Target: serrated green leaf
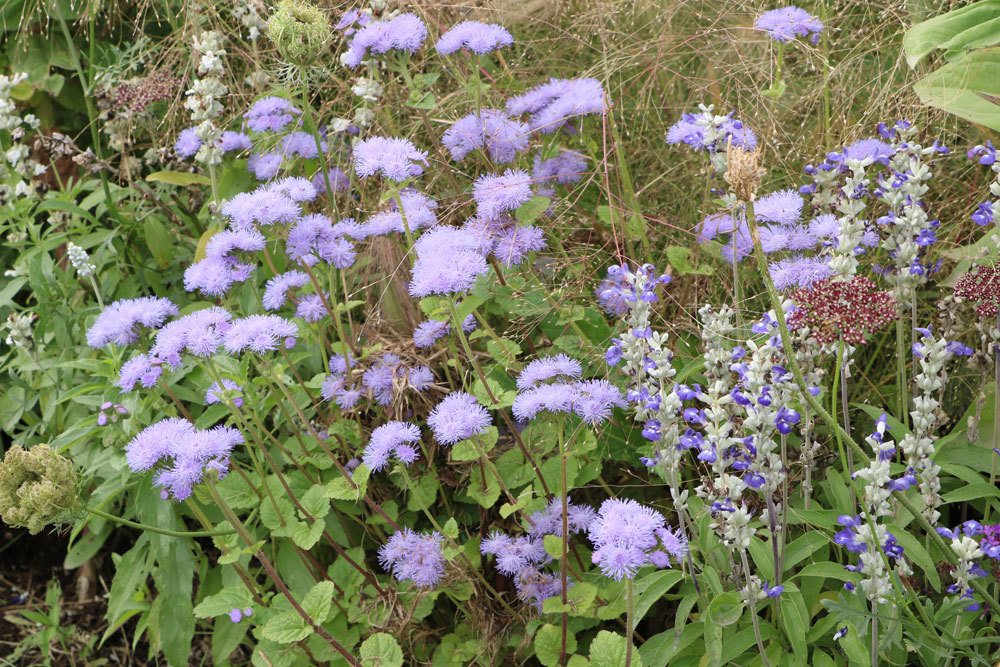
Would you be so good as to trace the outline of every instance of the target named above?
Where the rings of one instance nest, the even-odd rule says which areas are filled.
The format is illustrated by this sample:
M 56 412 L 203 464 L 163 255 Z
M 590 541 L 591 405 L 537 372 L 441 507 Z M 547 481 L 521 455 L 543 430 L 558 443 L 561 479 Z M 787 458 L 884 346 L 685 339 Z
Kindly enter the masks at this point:
M 208 596 L 193 609 L 193 613 L 196 618 L 209 618 L 229 614 L 232 609 L 236 608 L 243 609 L 252 606 L 254 600 L 244 585 L 227 587 L 215 594 Z
M 307 612 L 316 624 L 323 624 L 328 620 L 332 610 L 333 598 L 336 592 L 336 588 L 333 581 L 325 580 L 318 583 L 312 587 L 301 603 L 302 608 Z
M 535 656 L 544 667 L 554 667 L 559 664 L 562 645 L 562 628 L 551 624 L 545 624 L 539 628 L 534 637 Z M 566 653 L 571 655 L 576 649 L 576 638 L 573 632 L 567 632 Z
M 276 614 L 269 619 L 260 630 L 260 637 L 279 644 L 292 644 L 308 637 L 313 632 L 311 627 L 296 611 L 287 611 Z
M 402 650 L 395 638 L 386 633 L 376 633 L 367 638 L 360 647 L 359 657 L 363 667 L 402 667 L 404 658 Z
M 589 653 L 591 667 L 619 667 L 625 664 L 626 647 L 626 639 L 617 633 L 601 630 L 591 643 Z M 632 666 L 641 667 L 642 661 L 638 652 L 633 651 L 632 660 Z

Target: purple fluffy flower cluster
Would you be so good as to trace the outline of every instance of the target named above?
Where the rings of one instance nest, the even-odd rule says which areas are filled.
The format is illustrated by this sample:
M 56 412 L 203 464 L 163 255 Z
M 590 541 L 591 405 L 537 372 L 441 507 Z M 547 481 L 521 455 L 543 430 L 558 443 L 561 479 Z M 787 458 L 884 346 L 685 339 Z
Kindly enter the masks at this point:
M 604 113 L 604 90 L 599 80 L 590 78 L 582 79 L 561 79 L 553 78 L 549 82 L 540 85 L 519 96 L 510 99 L 506 105 L 507 112 L 512 116 L 529 115 L 529 126 L 532 131 L 547 134 L 553 133 L 586 115 L 599 114 Z
M 460 161 L 475 150 L 485 150 L 491 160 L 499 164 L 505 164 L 513 161 L 519 153 L 527 148 L 531 130 L 525 123 L 512 119 L 504 112 L 492 109 L 484 109 L 478 114 L 472 113 L 456 121 L 443 135 L 442 143 L 449 152 L 453 160 Z
M 808 37 L 813 45 L 817 44 L 824 25 L 818 18 L 806 11 L 796 6 L 788 6 L 767 11 L 758 16 L 754 25 L 756 29 L 765 32 L 773 39 L 779 42 L 785 43 L 793 41 L 798 37 Z
M 390 19 L 369 22 L 354 34 L 342 59 L 345 64 L 353 69 L 358 67 L 367 55 L 382 55 L 392 51 L 399 51 L 405 53 L 413 53 L 421 47 L 427 36 L 426 25 L 413 13 L 404 13 Z
M 390 537 L 387 543 L 379 549 L 379 560 L 385 570 L 390 572 L 399 581 L 411 581 L 417 586 L 423 588 L 433 588 L 441 579 L 444 574 L 446 564 L 441 547 L 443 540 L 442 534 L 435 532 L 426 535 L 415 532 L 407 527 Z
M 657 511 L 632 500 L 608 499 L 603 502 L 587 531 L 594 548 L 592 559 L 605 576 L 618 580 L 625 578 L 631 579 L 643 565 L 651 564 L 660 568 L 669 567 L 671 557 L 679 562 L 687 552 L 687 540 L 666 526 L 665 518 Z
M 138 328 L 159 329 L 166 319 L 179 313 L 177 307 L 170 299 L 156 297 L 141 297 L 121 300 L 108 305 L 101 313 L 86 333 L 87 342 L 93 348 L 99 348 L 111 343 L 124 346 L 137 342 L 139 336 Z
M 541 539 L 535 536 L 527 536 L 511 537 L 499 531 L 495 531 L 481 543 L 481 551 L 484 556 L 494 556 L 497 570 L 501 573 L 512 578 L 519 598 L 526 603 L 532 604 L 541 612 L 544 600 L 562 595 L 562 587 L 560 578 L 541 568 L 551 560 L 546 552 Z
M 352 220 L 348 219 L 334 224 L 323 214 L 310 214 L 302 217 L 289 228 L 288 237 L 286 241 L 286 254 L 292 259 L 307 267 L 311 267 L 322 261 L 338 269 L 345 269 L 353 266 L 356 259 L 356 249 L 347 237 L 355 228 Z
M 532 420 L 541 412 L 574 413 L 589 424 L 596 425 L 608 419 L 614 407 L 624 407 L 625 403 L 621 391 L 606 380 L 579 380 L 581 369 L 579 362 L 561 354 L 552 357 L 536 360 L 528 364 L 519 376 L 517 381 L 519 392 L 514 400 L 513 413 L 520 420 Z
M 418 150 L 408 139 L 375 136 L 358 142 L 353 149 L 353 156 L 355 172 L 361 179 L 381 173 L 383 178 L 397 182 L 402 182 L 422 174 L 424 169 L 428 164 L 426 152 Z
M 515 42 L 510 32 L 500 25 L 484 23 L 476 21 L 463 21 L 454 26 L 442 35 L 436 44 L 436 50 L 442 55 L 450 55 L 462 49 L 466 49 L 478 55 L 485 55 L 501 48 L 510 46 Z
M 260 354 L 281 349 L 294 347 L 298 333 L 298 328 L 294 323 L 284 318 L 274 315 L 252 315 L 247 317 L 234 320 L 225 335 L 223 346 L 228 353 L 235 354 L 246 352 Z
M 388 406 L 401 397 L 408 388 L 418 392 L 426 391 L 434 382 L 433 372 L 426 366 L 408 366 L 395 354 L 388 353 L 383 355 L 362 372 L 360 385 L 351 381 L 349 370 L 353 368 L 354 362 L 339 354 L 330 359 L 329 366 L 331 373 L 324 381 L 320 392 L 325 400 L 334 400 L 341 409 L 352 409 L 366 396 L 382 407 Z
M 401 464 L 410 465 L 419 458 L 419 453 L 413 445 L 419 442 L 421 437 L 420 430 L 417 426 L 411 423 L 399 421 L 391 421 L 374 429 L 362 457 L 363 462 L 373 471 L 381 471 L 389 462 L 391 457 L 395 457 Z
M 242 407 L 243 403 L 242 388 L 239 384 L 232 380 L 227 378 L 223 378 L 221 387 L 219 382 L 214 382 L 205 393 L 205 401 L 206 405 L 231 402 L 237 408 Z
M 155 484 L 163 489 L 162 496 L 183 500 L 190 496 L 194 485 L 200 483 L 207 472 L 215 473 L 221 480 L 228 471 L 230 454 L 236 445 L 243 443 L 243 437 L 237 430 L 222 426 L 200 431 L 190 422 L 184 419 L 172 418 L 163 420 L 143 430 L 126 446 L 126 461 L 132 471 L 138 473 L 149 471 L 160 463 L 164 464 L 155 476 Z
M 436 405 L 428 416 L 427 423 L 438 442 L 445 445 L 451 445 L 483 433 L 492 423 L 492 419 L 488 411 L 478 403 L 474 396 L 464 392 L 452 392 Z
M 409 290 L 412 296 L 420 298 L 435 295 L 457 295 L 471 290 L 477 278 L 490 270 L 485 255 L 489 250 L 481 236 L 466 228 L 437 227 L 419 237 L 414 247 L 416 258 L 413 267 Z
M 301 115 L 301 111 L 284 98 L 271 96 L 257 100 L 251 107 L 244 116 L 247 127 L 254 132 L 279 132 Z
M 202 140 L 198 137 L 196 128 L 190 127 L 180 132 L 174 145 L 174 149 L 178 156 L 185 159 L 195 156 L 203 144 Z M 220 152 L 225 153 L 249 150 L 251 146 L 251 138 L 242 132 L 228 131 L 223 131 L 217 142 L 216 146 Z
M 414 329 L 413 336 L 414 346 L 419 349 L 424 349 L 432 347 L 436 342 L 451 332 L 451 326 L 449 322 L 430 319 L 422 322 Z M 462 328 L 465 333 L 469 333 L 476 329 L 477 324 L 474 315 L 469 314 L 463 322 Z

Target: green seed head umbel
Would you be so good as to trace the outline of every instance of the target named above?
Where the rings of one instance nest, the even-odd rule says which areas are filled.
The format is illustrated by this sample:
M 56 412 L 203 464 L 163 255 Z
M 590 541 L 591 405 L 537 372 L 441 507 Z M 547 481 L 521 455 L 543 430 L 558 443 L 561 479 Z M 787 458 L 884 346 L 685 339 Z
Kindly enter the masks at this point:
M 8 525 L 26 527 L 32 535 L 39 532 L 47 525 L 56 522 L 76 505 L 78 500 L 78 479 L 76 470 L 70 461 L 45 444 L 38 444 L 26 450 L 19 446 L 9 449 L 0 465 L 0 517 Z
M 308 65 L 321 56 L 332 36 L 331 30 L 325 14 L 318 8 L 300 0 L 282 0 L 268 22 L 267 34 L 287 62 L 300 66 Z

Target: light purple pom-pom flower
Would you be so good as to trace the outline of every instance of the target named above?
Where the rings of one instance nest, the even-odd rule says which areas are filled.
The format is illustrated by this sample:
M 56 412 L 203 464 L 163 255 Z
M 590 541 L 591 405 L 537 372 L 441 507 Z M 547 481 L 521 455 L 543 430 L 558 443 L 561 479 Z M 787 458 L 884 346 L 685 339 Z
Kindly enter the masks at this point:
M 343 57 L 343 63 L 352 68 L 358 67 L 368 54 L 379 55 L 392 51 L 411 53 L 420 48 L 426 38 L 427 30 L 423 22 L 413 13 L 405 13 L 389 19 L 370 22 L 358 31 L 352 39 Z
M 182 158 L 189 158 L 195 155 L 202 146 L 202 141 L 197 135 L 195 127 L 189 127 L 180 132 L 174 146 L 175 153 Z
M 796 6 L 788 6 L 767 11 L 758 16 L 754 25 L 756 29 L 765 32 L 774 40 L 784 43 L 790 42 L 799 37 L 809 37 L 813 44 L 817 43 L 823 28 L 823 24 L 818 18 L 806 11 Z
M 286 99 L 272 96 L 263 98 L 255 102 L 244 116 L 248 127 L 255 132 L 277 132 L 282 130 L 302 113 Z
M 501 48 L 511 46 L 514 41 L 509 31 L 502 26 L 474 21 L 463 21 L 454 26 L 442 35 L 436 44 L 437 51 L 443 55 L 450 55 L 464 48 L 480 55 L 486 54 Z
M 391 572 L 398 581 L 411 581 L 420 588 L 432 588 L 439 582 L 444 573 L 446 563 L 441 548 L 443 538 L 440 533 L 435 532 L 425 535 L 417 533 L 407 527 L 390 537 L 387 543 L 379 549 L 379 560 L 385 570 Z
M 427 419 L 427 423 L 438 442 L 448 446 L 480 434 L 492 424 L 492 419 L 487 410 L 477 402 L 474 396 L 464 392 L 452 392 L 443 399 L 431 412 Z
M 297 326 L 291 321 L 275 315 L 252 315 L 245 318 L 234 320 L 225 335 L 223 345 L 228 353 L 235 354 L 246 351 L 258 354 L 279 349 L 283 347 L 288 348 L 295 346 L 295 338 L 298 332 Z
M 523 170 L 508 170 L 501 174 L 486 174 L 477 178 L 473 186 L 473 196 L 477 204 L 479 217 L 488 220 L 493 219 L 506 212 L 513 211 L 531 199 L 532 195 L 531 185 L 532 181 L 531 176 Z
M 140 327 L 155 329 L 159 328 L 167 318 L 178 313 L 177 306 L 167 298 L 157 297 L 141 297 L 121 300 L 108 304 L 85 334 L 89 345 L 95 349 L 111 343 L 118 345 L 128 345 L 137 341 Z
M 602 114 L 604 110 L 604 90 L 599 80 L 590 78 L 566 80 L 553 78 L 548 82 L 508 101 L 506 109 L 511 116 L 529 115 L 529 126 L 534 131 L 549 134 L 559 130 L 572 120 L 585 115 Z
M 361 179 L 380 173 L 384 178 L 397 182 L 402 182 L 408 179 L 422 174 L 424 167 L 428 164 L 426 152 L 418 150 L 408 139 L 375 136 L 361 141 L 355 145 L 353 155 L 355 172 Z
M 371 469 L 375 471 L 381 471 L 393 456 L 404 465 L 408 465 L 419 459 L 419 454 L 413 444 L 420 441 L 420 431 L 418 427 L 411 423 L 399 421 L 391 421 L 378 427 L 372 431 L 368 444 L 363 453 L 363 462 Z

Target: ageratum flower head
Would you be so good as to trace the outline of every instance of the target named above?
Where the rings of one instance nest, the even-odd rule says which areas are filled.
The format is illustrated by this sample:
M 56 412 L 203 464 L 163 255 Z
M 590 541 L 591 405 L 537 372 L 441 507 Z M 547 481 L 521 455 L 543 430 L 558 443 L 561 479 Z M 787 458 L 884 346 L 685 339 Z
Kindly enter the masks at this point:
M 485 55 L 501 48 L 511 46 L 514 41 L 512 35 L 503 26 L 475 21 L 463 21 L 454 26 L 442 35 L 436 44 L 436 50 L 442 55 L 450 55 L 462 49 L 467 49 L 478 55 Z
M 379 549 L 379 560 L 385 570 L 391 572 L 398 581 L 411 581 L 420 588 L 431 588 L 437 585 L 444 573 L 446 563 L 441 550 L 442 534 L 435 532 L 426 535 L 415 532 L 409 528 L 405 528 L 390 537 L 387 543 Z
M 205 404 L 209 405 L 231 401 L 235 407 L 239 408 L 243 406 L 242 388 L 239 384 L 232 380 L 227 378 L 223 378 L 221 387 L 218 382 L 214 382 L 205 393 Z
M 267 281 L 262 299 L 262 304 L 266 310 L 273 311 L 279 309 L 287 303 L 289 291 L 309 284 L 310 280 L 308 275 L 302 271 L 292 270 L 274 277 Z
M 181 364 L 181 354 L 185 351 L 200 357 L 213 356 L 223 344 L 225 334 L 231 326 L 233 316 L 223 308 L 211 307 L 193 312 L 167 324 L 158 332 L 150 353 L 175 368 Z
M 534 360 L 527 365 L 519 375 L 516 382 L 518 390 L 524 391 L 548 380 L 557 379 L 579 379 L 582 373 L 581 363 L 565 354 L 558 354 L 553 356 Z
M 535 155 L 532 177 L 538 195 L 549 197 L 555 196 L 554 184 L 569 185 L 579 182 L 588 171 L 587 159 L 578 152 L 564 150 L 554 157 L 543 159 L 541 154 Z
M 193 157 L 202 146 L 202 140 L 197 136 L 196 128 L 192 127 L 188 127 L 180 132 L 174 146 L 174 149 L 178 156 L 185 159 Z
M 169 299 L 157 297 L 141 297 L 121 300 L 108 305 L 101 313 L 86 333 L 87 343 L 93 348 L 99 348 L 110 343 L 118 345 L 130 345 L 138 340 L 140 327 L 159 329 L 167 318 L 178 313 L 177 306 Z
M 485 150 L 492 161 L 501 164 L 512 162 L 520 152 L 527 148 L 530 136 L 530 128 L 524 123 L 510 118 L 503 110 L 485 109 L 478 114 L 472 113 L 456 121 L 443 135 L 442 142 L 454 161 L 461 161 L 472 152 L 478 150 Z
M 372 431 L 368 444 L 363 453 L 363 462 L 371 469 L 375 471 L 381 471 L 393 456 L 400 462 L 407 466 L 419 459 L 419 454 L 413 444 L 420 441 L 420 431 L 418 427 L 411 423 L 400 421 L 391 421 L 378 427 Z
M 562 502 L 561 498 L 552 498 L 545 509 L 532 513 L 529 518 L 531 535 L 541 540 L 545 535 L 554 535 L 561 538 L 563 531 L 563 523 Z M 596 511 L 589 505 L 575 505 L 567 499 L 567 523 L 570 534 L 582 533 L 586 531 L 597 515 Z
M 232 449 L 244 441 L 239 431 L 228 427 L 220 426 L 204 431 L 196 429 L 192 423 L 184 419 L 170 418 L 148 427 L 137 435 L 126 447 L 126 460 L 131 470 L 137 473 L 146 472 L 161 462 L 165 464 L 156 475 L 155 484 L 163 489 L 162 493 L 164 498 L 172 496 L 180 501 L 190 497 L 193 486 L 201 482 L 206 472 L 211 471 L 220 478 L 224 477 L 229 467 L 229 459 Z
M 798 288 L 809 288 L 819 282 L 832 277 L 834 273 L 827 260 L 820 257 L 792 257 L 769 264 L 769 272 L 776 287 L 780 292 Z
M 671 556 L 678 561 L 685 555 L 687 547 L 686 541 L 667 528 L 665 518 L 655 510 L 629 499 L 609 499 L 604 501 L 588 529 L 589 537 L 595 548 L 592 557 L 593 562 L 598 565 L 605 576 L 617 580 L 633 578 L 641 566 L 652 563 L 658 567 L 667 567 Z M 664 554 L 654 556 L 658 551 Z
M 788 225 L 796 223 L 800 220 L 804 204 L 804 200 L 801 195 L 794 190 L 789 189 L 775 192 L 760 197 L 754 204 L 754 212 L 757 220 L 761 222 L 770 222 Z
M 570 122 L 586 115 L 604 113 L 604 92 L 601 83 L 596 79 L 554 79 L 508 101 L 506 107 L 507 112 L 512 116 L 521 116 L 529 113 L 529 125 L 532 131 L 550 134 L 564 127 Z
M 414 190 L 409 189 L 399 194 L 399 198 L 402 203 L 402 213 L 400 213 L 396 201 L 390 202 L 390 209 L 374 215 L 351 232 L 352 238 L 363 239 L 395 233 L 404 233 L 408 226 L 410 232 L 431 227 L 438 223 L 436 212 L 438 203 L 426 195 Z
M 353 156 L 355 172 L 361 179 L 378 174 L 387 179 L 397 182 L 402 182 L 422 174 L 424 167 L 428 164 L 426 152 L 419 150 L 407 139 L 375 136 L 358 142 L 354 147 Z
M 427 32 L 426 26 L 414 13 L 404 13 L 393 18 L 370 22 L 357 32 L 348 45 L 348 50 L 342 55 L 342 62 L 352 69 L 358 67 L 367 55 L 380 55 L 393 51 L 412 53 L 421 47 L 426 38 Z
M 492 419 L 488 411 L 478 403 L 475 397 L 465 392 L 451 392 L 439 403 L 435 407 L 428 416 L 427 423 L 438 442 L 445 445 L 451 445 L 483 433 L 492 423 Z
M 300 219 L 302 215 L 300 204 L 286 193 L 281 186 L 282 180 L 270 186 L 263 186 L 251 192 L 238 194 L 223 204 L 220 211 L 229 219 L 232 228 L 246 228 L 255 225 L 266 226 L 293 223 Z
M 253 132 L 278 132 L 284 129 L 288 124 L 293 122 L 302 113 L 286 99 L 272 96 L 263 98 L 255 102 L 244 116 L 247 125 Z
M 822 22 L 815 16 L 796 6 L 788 6 L 764 12 L 758 16 L 754 25 L 756 29 L 765 32 L 773 39 L 779 42 L 785 43 L 793 41 L 798 37 L 808 37 L 813 45 L 817 44 L 823 28 Z
M 504 213 L 513 211 L 531 199 L 532 195 L 531 182 L 531 176 L 523 170 L 508 170 L 501 174 L 486 174 L 477 178 L 473 186 L 473 197 L 477 204 L 479 217 L 488 220 L 493 219 Z
M 487 538 L 482 541 L 480 550 L 484 556 L 495 555 L 497 571 L 507 576 L 516 576 L 526 568 L 535 567 L 546 562 L 549 558 L 540 539 L 525 536 L 511 537 L 499 531 L 493 531 Z
M 468 292 L 473 286 L 477 278 L 489 272 L 489 266 L 482 252 L 471 249 L 482 247 L 483 241 L 479 236 L 467 230 L 448 227 L 438 227 L 422 236 L 417 243 L 415 249 L 417 257 L 413 267 L 409 290 L 412 296 L 421 298 L 433 295 L 453 295 Z
M 431 347 L 440 339 L 450 333 L 451 329 L 450 325 L 447 321 L 427 320 L 420 323 L 415 329 L 413 333 L 413 339 L 415 347 L 419 349 L 425 349 Z M 469 314 L 464 320 L 462 326 L 463 331 L 468 333 L 476 329 L 477 324 L 474 315 Z
M 153 356 L 146 354 L 138 354 L 122 365 L 119 374 L 119 378 L 116 384 L 123 393 L 131 392 L 138 384 L 148 389 L 155 386 L 163 372 L 163 361 Z
M 353 219 L 341 221 L 339 230 L 326 216 L 320 214 L 305 215 L 289 229 L 286 245 L 286 254 L 292 259 L 310 268 L 321 260 L 339 269 L 349 268 L 356 261 L 356 251 L 354 246 L 345 236 L 345 223 L 353 224 Z
M 223 344 L 228 353 L 233 354 L 248 352 L 259 354 L 284 348 L 290 348 L 294 346 L 298 332 L 297 326 L 292 322 L 284 318 L 274 315 L 252 315 L 245 318 L 234 320 L 229 328 L 225 333 Z

